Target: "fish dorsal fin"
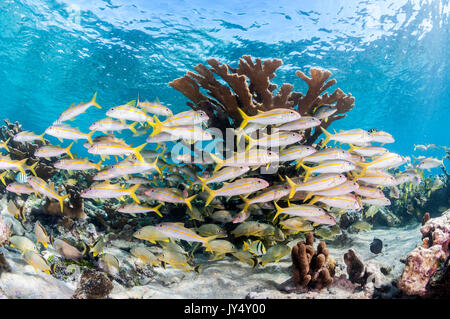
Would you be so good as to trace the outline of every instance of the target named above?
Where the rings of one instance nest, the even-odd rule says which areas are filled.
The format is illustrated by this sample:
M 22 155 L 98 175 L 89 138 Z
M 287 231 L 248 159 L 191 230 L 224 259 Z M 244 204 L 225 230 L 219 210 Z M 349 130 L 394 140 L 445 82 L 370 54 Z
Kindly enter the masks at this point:
M 132 106 L 135 106 L 136 102 L 136 100 L 132 100 L 128 102 L 124 105 Z
M 161 104 L 160 101 L 159 97 L 156 97 L 154 101 L 154 103 Z

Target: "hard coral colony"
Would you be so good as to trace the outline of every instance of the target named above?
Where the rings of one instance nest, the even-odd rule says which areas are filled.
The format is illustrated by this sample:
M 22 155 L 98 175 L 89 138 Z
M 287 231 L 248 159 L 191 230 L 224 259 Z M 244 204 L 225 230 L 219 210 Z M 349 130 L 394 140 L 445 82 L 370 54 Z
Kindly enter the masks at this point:
M 299 70 L 295 74 L 309 86 L 306 94 L 293 91 L 293 85 L 285 83 L 279 89 L 271 80 L 282 63 L 279 59 L 262 61 L 246 55 L 240 58 L 237 69 L 211 58 L 206 66 L 199 63 L 191 73 L 168 83 L 191 101 L 186 104 L 193 109 L 176 114 L 159 102 L 136 100 L 106 110 L 107 117 L 90 125 L 91 132 L 85 133 L 65 123 L 94 107 L 100 108 L 95 95 L 90 102 L 71 106 L 41 135 L 21 130 L 21 124 L 7 121 L 0 133 L 3 148 L 10 154 L 0 157 L 1 177 L 11 200 L 8 211 L 24 225 L 34 220 L 35 235 L 13 236 L 2 229 L 2 239 L 23 252 L 25 261 L 35 269 L 59 276 L 61 270 L 75 264 L 101 269 L 116 279 L 122 277 L 120 260 L 112 254 L 103 251 L 111 240 L 122 238 L 131 244 L 131 255 L 152 267 L 170 266 L 183 271 L 201 271 L 194 251 L 202 244 L 212 260 L 222 259 L 228 254 L 254 268 L 277 262 L 289 254 L 290 248 L 287 244 L 307 232 L 306 240 L 292 247 L 293 279 L 297 286 L 307 289 L 324 289 L 333 283 L 334 263 L 324 242 L 313 248 L 313 231 L 325 239 L 333 239 L 349 219 L 346 214 L 352 214 L 355 229 L 368 230 L 365 224 L 394 201 L 394 207 L 403 205 L 415 188 L 423 197 L 431 188 L 423 187 L 421 171 L 443 165 L 439 161 L 425 157 L 415 166 L 404 157 L 382 146 L 395 141 L 388 132 L 356 128 L 332 133 L 327 128 L 354 108 L 355 98 L 338 88 L 330 94 L 326 91 L 336 83 L 330 72 L 312 68 L 309 77 Z M 130 130 L 137 136 L 148 133 L 147 142 L 136 147 L 115 135 L 122 130 Z M 77 140 L 87 140 L 83 145 L 96 159 L 79 158 L 69 150 Z M 69 146 L 50 145 L 44 134 L 72 142 Z M 89 296 L 104 296 L 112 289 L 108 279 L 101 277 L 107 287 L 99 292 L 83 292 Z M 167 151 L 171 141 L 185 152 L 171 158 Z M 205 143 L 216 147 L 220 151 L 208 152 Z M 116 159 L 116 164 L 104 165 L 111 155 Z M 85 271 L 82 286 L 88 285 L 90 279 Z M 226 143 L 219 145 L 218 131 Z M 323 132 L 326 140 L 315 142 Z M 341 145 L 328 146 L 331 140 Z M 34 195 L 46 198 L 44 203 Z M 185 243 L 192 244 L 187 252 Z M 232 140 L 227 138 L 231 128 Z M 98 226 L 88 230 L 86 225 Z M 92 221 L 89 225 L 80 218 Z M 36 236 L 38 245 L 31 241 Z M 94 136 L 98 131 L 106 134 Z

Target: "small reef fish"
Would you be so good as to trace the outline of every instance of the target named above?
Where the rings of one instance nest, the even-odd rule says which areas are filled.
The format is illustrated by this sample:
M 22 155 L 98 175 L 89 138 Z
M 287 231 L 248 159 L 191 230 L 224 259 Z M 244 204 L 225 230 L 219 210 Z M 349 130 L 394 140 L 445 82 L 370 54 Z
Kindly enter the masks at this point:
M 90 253 L 92 253 L 94 257 L 95 257 L 103 252 L 103 249 L 105 245 L 105 242 L 103 236 L 100 236 L 92 246 L 91 248 L 90 246 Z
M 412 172 L 404 172 L 400 174 L 395 176 L 395 177 L 397 184 L 395 185 L 399 185 L 407 182 L 411 182 L 414 184 L 420 184 L 422 180 L 420 175 L 418 173 Z
M 23 184 L 27 182 L 28 175 L 26 174 L 24 174 L 20 172 L 16 174 L 15 181 L 19 183 L 22 183 Z
M 332 188 L 341 184 L 347 181 L 347 178 L 342 174 L 325 173 L 327 174 L 322 174 L 315 177 L 312 177 L 309 181 L 305 182 L 301 182 L 300 184 L 296 184 L 293 180 L 286 176 L 286 179 L 291 189 L 289 196 L 289 198 L 292 198 L 296 192 L 301 191 L 317 191 Z
M 275 227 L 272 226 L 272 225 L 261 223 L 254 221 L 247 221 L 240 224 L 230 233 L 234 235 L 235 239 L 236 238 L 243 236 L 247 236 L 248 237 L 250 236 L 263 237 L 271 235 L 275 232 Z
M 143 101 L 139 101 L 139 96 L 136 103 L 136 106 L 141 108 L 145 110 L 146 112 L 162 116 L 168 116 L 166 117 L 173 116 L 173 115 L 172 111 L 168 107 L 161 104 L 158 99 L 153 102 L 149 102 L 148 100 Z
M 301 118 L 281 125 L 277 127 L 278 130 L 283 131 L 292 131 L 305 130 L 310 128 L 315 127 L 321 124 L 321 121 L 317 118 L 309 116 L 302 116 Z
M 376 215 L 380 208 L 380 206 L 376 206 L 372 205 L 366 210 L 365 215 L 366 218 L 371 218 Z
M 153 118 L 141 109 L 134 106 L 136 102 L 134 99 L 126 104 L 117 106 L 111 108 L 106 112 L 106 116 L 113 118 L 116 118 L 120 120 L 128 120 L 134 122 L 139 122 L 141 123 L 146 122 L 153 125 Z
M 365 231 L 370 231 L 372 228 L 372 226 L 368 223 L 364 221 L 360 220 L 350 225 L 354 228 L 358 230 Z
M 36 222 L 34 226 L 34 235 L 35 233 L 37 243 L 41 243 L 47 250 L 47 246 L 50 241 L 50 239 L 45 229 L 40 223 L 41 222 L 37 221 Z
M 217 164 L 214 170 L 214 172 L 218 171 L 222 166 L 255 166 L 257 167 L 278 161 L 279 157 L 277 153 L 268 150 L 260 149 L 253 149 L 247 152 L 236 153 L 231 157 L 223 160 L 219 158 L 213 154 L 209 154 L 214 160 Z
M 214 236 L 217 238 L 224 238 L 228 237 L 226 231 L 216 224 L 204 224 L 197 228 L 196 230 L 198 234 L 204 237 L 209 237 Z
M 337 108 L 335 106 L 331 105 L 322 105 L 318 107 L 313 111 L 313 116 L 319 120 L 324 119 L 325 122 L 327 122 L 328 118 L 329 117 L 335 113 L 337 112 Z
M 310 222 L 305 219 L 301 217 L 294 217 L 279 222 L 282 228 L 292 230 L 298 232 L 306 232 L 311 231 L 314 229 Z
M 128 125 L 128 124 L 120 122 L 110 118 L 106 118 L 101 120 L 100 120 L 93 123 L 89 126 L 89 130 L 93 131 L 110 132 L 118 131 L 120 132 L 127 129 L 131 130 L 134 134 L 138 134 L 138 133 L 135 128 L 135 127 L 138 122 L 134 122 L 134 123 Z
M 243 263 L 245 263 L 249 265 L 253 268 L 258 264 L 258 262 L 254 256 L 249 252 L 247 251 L 240 250 L 231 254 Z
M 262 240 L 257 240 L 253 241 L 249 240 L 243 242 L 243 246 L 242 250 L 245 251 L 249 251 L 254 256 L 260 256 L 265 254 L 266 253 L 266 249 L 264 245 L 261 241 Z
M 233 253 L 237 251 L 236 247 L 230 242 L 226 240 L 218 239 L 214 239 L 209 242 L 209 245 L 213 253 L 217 256 L 215 260 L 219 259 L 228 253 Z
M 31 250 L 28 250 L 23 253 L 23 258 L 25 262 L 26 262 L 33 267 L 36 272 L 40 270 L 50 275 L 51 269 L 44 258 L 36 252 Z
M 326 204 L 328 206 L 342 209 L 353 210 L 359 211 L 362 208 L 358 197 L 352 194 L 348 194 L 344 195 L 326 196 L 321 196 L 315 195 L 308 205 L 313 205 L 314 203 L 319 202 Z
M 235 181 L 231 183 L 226 184 L 221 188 L 217 190 L 213 190 L 206 186 L 204 187 L 208 193 L 208 197 L 205 204 L 205 207 L 209 205 L 213 199 L 218 196 L 227 196 L 227 197 L 236 195 L 240 195 L 255 192 L 269 186 L 268 182 L 262 179 L 258 178 L 243 178 Z
M 279 244 L 269 248 L 266 253 L 262 256 L 260 262 L 262 266 L 264 266 L 269 263 L 275 263 L 291 252 L 291 250 L 287 245 L 283 245 Z
M 74 159 L 72 154 L 71 154 L 70 150 L 74 143 L 72 142 L 68 147 L 64 148 L 63 148 L 59 146 L 49 145 L 43 146 L 38 149 L 34 152 L 34 156 L 39 157 L 47 158 L 56 157 L 60 156 L 64 154 L 68 154 L 70 158 Z
M 148 136 L 146 140 L 147 143 L 155 143 L 159 144 L 165 142 L 176 141 L 180 139 L 180 137 L 172 135 L 172 134 L 165 132 L 161 132 L 153 136 Z
M 198 126 L 188 126 L 190 125 L 182 126 L 166 126 L 161 123 L 157 118 L 155 118 L 156 124 L 152 123 L 153 124 L 149 124 L 154 128 L 152 133 L 149 135 L 152 137 L 161 132 L 165 132 L 171 135 L 185 140 L 192 141 L 205 141 L 212 140 L 213 136 L 207 131 Z
M 241 223 L 248 219 L 250 217 L 251 213 L 249 209 L 243 209 L 233 217 L 232 223 Z
M 127 213 L 133 215 L 140 213 L 155 212 L 158 216 L 162 217 L 162 215 L 159 210 L 159 209 L 162 205 L 163 204 L 156 205 L 158 206 L 152 207 L 146 206 L 134 203 L 129 203 L 131 204 L 126 204 L 122 206 L 118 209 L 118 212 L 125 213 Z
M 232 221 L 233 219 L 233 217 L 230 211 L 226 210 L 219 210 L 217 211 L 216 211 L 209 216 L 213 221 L 221 223 L 228 223 Z
M 7 145 L 11 138 L 10 136 L 6 141 L 0 141 L 0 149 L 4 148 L 8 153 L 10 151 Z
M 145 264 L 149 264 L 155 267 L 160 265 L 160 261 L 158 259 L 148 248 L 139 246 L 135 246 L 137 247 L 133 247 L 130 251 L 131 254 L 137 258 L 138 258 Z
M 63 195 L 59 195 L 54 188 L 54 186 L 49 184 L 39 177 L 38 177 L 33 176 L 29 177 L 27 181 L 28 183 L 35 191 L 36 192 L 53 199 L 59 200 L 61 212 L 63 212 L 63 203 L 65 199 L 69 197 L 69 194 Z
M 382 155 L 389 152 L 386 148 L 378 146 L 365 146 L 361 147 L 350 144 L 350 150 L 349 148 L 348 152 L 353 153 L 355 153 L 361 156 L 368 157 L 370 157 Z
M 150 199 L 165 202 L 175 203 L 186 204 L 191 212 L 192 210 L 192 206 L 191 201 L 198 195 L 194 195 L 192 196 L 187 198 L 183 196 L 173 189 L 169 188 L 151 188 L 147 190 L 143 193 Z
M 158 241 L 168 241 L 169 237 L 164 233 L 160 231 L 154 226 L 145 226 L 136 231 L 133 235 L 135 238 L 148 241 L 154 244 Z
M 233 179 L 242 175 L 249 171 L 250 168 L 247 166 L 238 166 L 236 167 L 230 166 L 228 167 L 223 167 L 223 168 L 219 170 L 211 176 L 206 178 L 194 175 L 199 181 L 200 182 L 194 182 L 194 184 L 198 184 L 201 183 L 202 185 L 202 191 L 203 191 L 206 185 L 212 183 L 218 183 L 227 181 Z
M 107 272 L 113 276 L 118 276 L 118 275 L 120 271 L 119 260 L 113 255 L 108 253 L 104 253 L 99 256 L 99 267 Z
M 95 92 L 93 98 L 87 103 L 81 103 L 77 105 L 73 105 L 61 113 L 56 122 L 57 124 L 65 121 L 70 120 L 83 113 L 87 111 L 87 109 L 93 106 L 97 107 L 97 108 L 101 109 L 101 106 L 96 102 L 97 92 Z
M 381 197 L 379 198 L 361 198 L 361 202 L 364 204 L 379 206 L 389 206 L 391 203 L 389 199 L 385 197 Z
M 82 259 L 83 255 L 83 253 L 81 252 L 68 241 L 69 240 L 56 238 L 56 239 L 52 240 L 52 245 L 55 249 L 64 259 L 69 259 L 78 262 Z
M 305 157 L 317 152 L 317 151 L 314 147 L 305 145 L 294 145 L 280 150 L 279 155 L 279 160 L 280 162 L 295 161 L 299 162 Z
M 371 134 L 371 142 L 376 142 L 384 144 L 390 143 L 394 143 L 395 141 L 395 140 L 392 135 L 384 131 L 373 131 L 369 134 Z
M 39 251 L 35 245 L 31 240 L 24 236 L 21 236 L 15 235 L 10 238 L 9 237 L 10 246 L 17 249 L 22 250 L 20 251 L 25 252 L 29 250 L 36 252 L 40 252 Z
M 109 155 L 127 155 L 134 154 L 140 161 L 144 161 L 143 157 L 141 156 L 140 152 L 147 144 L 147 142 L 135 148 L 131 147 L 131 146 L 124 143 L 120 143 L 111 141 L 100 141 L 92 144 L 88 149 L 88 153 L 102 156 Z
M 192 230 L 184 227 L 183 223 L 162 223 L 155 226 L 157 230 L 163 233 L 170 238 L 179 239 L 192 242 L 198 242 L 202 243 L 202 245 L 206 247 L 206 251 L 210 251 L 211 253 L 211 249 L 208 242 L 216 238 L 215 236 L 205 237 L 200 236 Z
M 23 206 L 19 208 L 18 208 L 14 202 L 15 201 L 10 200 L 9 202 L 8 200 L 7 209 L 8 213 L 9 213 L 17 219 L 20 220 L 25 220 L 25 215 L 24 208 Z
M 358 183 L 351 181 L 347 181 L 337 186 L 331 188 L 318 191 L 310 192 L 308 194 L 305 198 L 304 201 L 306 201 L 314 195 L 323 196 L 327 196 L 344 195 L 355 191 L 360 187 Z
M 257 115 L 252 116 L 248 116 L 244 111 L 237 107 L 237 109 L 243 120 L 240 124 L 239 130 L 241 130 L 249 123 L 255 123 L 259 124 L 268 125 L 282 124 L 300 119 L 301 115 L 296 111 L 292 109 L 284 108 L 275 108 L 271 110 L 264 112 L 260 111 Z
M 13 192 L 19 194 L 30 194 L 35 192 L 35 191 L 30 185 L 22 183 L 11 183 L 6 186 L 6 190 L 10 192 Z
M 351 161 L 352 157 L 352 155 L 348 152 L 340 148 L 327 148 L 322 150 L 314 152 L 311 154 L 304 157 L 303 158 L 301 162 L 320 163 L 324 161 L 331 160 L 342 160 Z M 300 165 L 300 162 L 297 166 L 297 169 Z
M 361 174 L 364 174 L 367 169 L 373 170 L 376 169 L 380 169 L 394 167 L 398 166 L 398 165 L 403 163 L 403 157 L 398 154 L 390 152 L 388 152 L 375 158 L 370 162 L 365 163 L 361 162 L 358 162 L 357 165 L 363 167 Z
M 185 272 L 189 272 L 193 270 L 197 271 L 198 273 L 201 265 L 194 267 L 192 267 L 189 263 L 188 257 L 184 254 L 171 250 L 166 250 L 157 257 L 162 263 L 162 264 L 165 269 L 165 263 L 169 264 L 172 268 L 184 271 Z
M 244 137 L 248 140 L 248 144 L 246 149 L 247 151 L 253 147 L 258 146 L 265 148 L 281 147 L 293 144 L 299 142 L 303 139 L 302 135 L 296 132 L 285 132 L 281 131 L 273 134 L 267 134 L 263 136 L 258 139 L 254 139 L 247 135 Z
M 72 140 L 87 139 L 90 144 L 94 143 L 93 142 L 92 139 L 92 135 L 96 132 L 94 131 L 89 132 L 91 133 L 82 133 L 78 128 L 74 128 L 66 124 L 56 124 L 49 127 L 45 130 L 45 134 L 47 134 L 55 137 L 62 141 L 65 139 Z
M 101 165 L 103 161 L 101 160 L 97 163 L 90 162 L 87 158 L 83 159 L 79 158 L 73 158 L 69 159 L 61 159 L 54 163 L 54 167 L 58 169 L 72 171 L 76 171 L 80 170 L 81 171 L 95 169 L 99 171 L 101 170 Z
M 83 191 L 80 196 L 84 198 L 118 198 L 124 196 L 130 196 L 133 200 L 139 204 L 140 202 L 135 193 L 138 188 L 139 188 L 140 184 L 133 185 L 133 186 L 127 189 L 123 188 L 118 184 L 112 184 L 108 181 L 96 184 Z
M 195 206 L 193 206 L 192 208 L 192 212 L 188 207 L 186 210 L 186 214 L 191 218 L 189 219 L 196 220 L 202 222 L 206 221 L 205 220 L 204 215 L 201 213 L 199 208 Z
M 357 167 L 353 163 L 343 160 L 328 160 L 320 163 L 316 166 L 312 167 L 307 166 L 300 162 L 301 167 L 305 170 L 306 173 L 304 179 L 305 183 L 311 175 L 317 173 L 341 173 L 351 171 Z
M 425 169 L 429 170 L 440 166 L 444 166 L 443 161 L 443 159 L 441 160 L 434 158 L 429 157 L 422 160 L 417 166 L 417 168 L 424 170 Z
M 376 170 L 378 171 L 372 171 L 368 170 L 362 175 L 358 175 L 357 177 L 357 181 L 359 182 L 363 182 L 370 185 L 383 186 L 392 186 L 397 185 L 397 180 L 393 176 L 388 173 L 382 171 Z
M 190 111 L 185 111 L 174 115 L 169 117 L 169 118 L 162 122 L 161 123 L 162 125 L 167 126 L 192 126 L 201 124 L 205 123 L 210 119 L 204 111 L 200 111 L 188 110 Z
M 382 191 L 380 189 L 368 187 L 366 186 L 360 185 L 359 188 L 354 191 L 354 193 L 363 197 L 374 198 L 379 198 L 384 197 L 384 195 Z
M 290 193 L 290 187 L 287 185 L 275 185 L 270 187 L 269 187 L 261 192 L 261 193 L 251 198 L 246 198 L 241 196 L 241 198 L 245 203 L 245 207 L 244 205 L 243 211 L 246 211 L 249 206 L 253 204 L 259 203 L 263 203 L 267 202 L 276 201 L 286 196 Z
M 18 142 L 25 143 L 29 142 L 27 143 L 33 142 L 39 140 L 45 143 L 45 140 L 43 136 L 45 135 L 45 133 L 38 135 L 32 132 L 28 131 L 23 131 L 18 133 L 13 137 L 13 141 Z
M 26 175 L 25 168 L 27 167 L 26 164 L 27 159 L 19 160 L 13 160 L 8 156 L 0 156 L 0 169 L 7 170 L 18 170 L 22 173 Z
M 333 216 L 329 215 L 326 211 L 319 207 L 312 205 L 292 205 L 286 208 L 282 208 L 275 203 L 275 206 L 277 210 L 275 215 L 273 219 L 275 221 L 276 219 L 281 213 L 286 214 L 293 216 L 302 217 L 310 221 L 320 224 L 335 225 L 336 222 Z
M 326 137 L 323 143 L 322 142 L 322 147 L 325 147 L 330 140 L 342 143 L 350 144 L 354 144 L 358 145 L 368 143 L 372 141 L 371 133 L 361 129 L 354 129 L 345 131 L 341 131 L 337 133 L 332 134 L 327 131 L 322 127 L 320 127 L 322 131 Z
M 319 237 L 325 240 L 332 240 L 340 233 L 340 229 L 339 229 L 336 224 L 335 226 L 329 227 L 322 227 L 318 228 L 314 231 L 314 235 Z M 333 228 L 336 227 L 336 231 L 333 231 Z

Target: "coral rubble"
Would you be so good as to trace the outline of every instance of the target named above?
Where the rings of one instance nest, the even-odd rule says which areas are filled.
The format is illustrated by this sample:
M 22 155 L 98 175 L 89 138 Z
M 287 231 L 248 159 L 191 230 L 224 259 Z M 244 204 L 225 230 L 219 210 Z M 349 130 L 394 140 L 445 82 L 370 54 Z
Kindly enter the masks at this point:
M 91 270 L 86 268 L 83 272 L 80 279 L 79 285 L 77 289 L 72 297 L 74 299 L 102 299 L 107 297 L 113 289 L 113 285 L 108 277 L 105 273 L 99 271 Z

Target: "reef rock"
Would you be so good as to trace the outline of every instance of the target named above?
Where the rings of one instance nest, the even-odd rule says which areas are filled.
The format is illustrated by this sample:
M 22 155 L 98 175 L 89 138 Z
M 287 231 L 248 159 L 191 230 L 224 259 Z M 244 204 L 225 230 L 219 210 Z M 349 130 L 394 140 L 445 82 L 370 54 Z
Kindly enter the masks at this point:
M 107 297 L 114 287 L 111 281 L 105 273 L 93 270 L 88 269 L 86 268 L 82 273 L 79 285 L 75 293 L 72 297 L 74 299 L 102 299 Z
M 3 246 L 8 241 L 10 232 L 9 229 L 9 227 L 0 215 L 0 246 Z
M 416 295 L 426 297 L 445 294 L 448 294 L 450 282 L 448 274 L 450 233 L 450 210 L 446 210 L 441 217 L 429 219 L 421 228 L 423 244 L 417 247 L 408 254 L 405 267 L 402 275 L 398 283 L 398 287 L 407 295 Z

